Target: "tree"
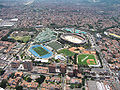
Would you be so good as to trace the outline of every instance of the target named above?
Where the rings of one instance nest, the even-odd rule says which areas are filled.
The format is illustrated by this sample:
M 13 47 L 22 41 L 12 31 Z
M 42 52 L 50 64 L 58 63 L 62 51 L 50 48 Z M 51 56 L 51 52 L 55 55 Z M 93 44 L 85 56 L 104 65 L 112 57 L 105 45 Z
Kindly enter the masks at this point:
M 74 88 L 74 84 L 71 84 L 70 87 L 72 90 Z
M 14 89 L 19 90 L 23 90 L 23 87 L 21 86 L 16 86 L 16 88 Z
M 12 78 L 14 78 L 15 74 L 16 73 L 13 73 L 9 76 Z
M 116 57 L 113 53 L 113 56 L 112 54 L 113 58 L 117 58 Z
M 40 84 L 42 84 L 44 82 L 45 78 L 45 76 L 41 75 L 40 74 L 40 78 L 37 78 L 36 81 L 37 82 Z
M 27 82 L 31 82 L 32 80 L 29 76 L 27 79 Z
M 82 78 L 82 84 L 84 87 L 85 83 L 85 78 Z
M 75 53 L 73 63 L 76 64 L 77 64 L 77 55 L 79 55 Z
M 59 63 L 61 61 L 58 59 L 54 61 L 57 63 Z
M 49 27 L 54 28 L 58 28 L 58 25 L 54 23 L 51 23 Z
M 1 83 L 0 82 L 0 87 L 4 88 L 5 89 L 7 85 L 7 80 L 3 79 Z
M 79 85 L 78 83 L 78 88 L 81 88 L 82 86 L 81 82 Z
M 85 88 L 82 88 L 82 90 L 85 90 Z
M 3 75 L 5 71 L 2 69 L 0 69 L 0 75 Z

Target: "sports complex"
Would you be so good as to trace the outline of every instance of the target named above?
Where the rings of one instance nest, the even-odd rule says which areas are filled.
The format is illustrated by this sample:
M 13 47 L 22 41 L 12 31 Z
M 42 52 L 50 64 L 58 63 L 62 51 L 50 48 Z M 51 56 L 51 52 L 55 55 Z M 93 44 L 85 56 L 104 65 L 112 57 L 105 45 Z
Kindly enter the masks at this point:
M 33 57 L 42 58 L 48 58 L 52 56 L 53 54 L 53 52 L 52 52 L 42 45 L 33 45 L 35 46 L 31 46 L 29 49 L 29 52 L 35 56 Z
M 86 42 L 86 41 L 85 37 L 79 34 L 67 33 L 69 34 L 64 34 L 60 36 L 62 37 L 60 37 L 62 41 L 63 41 L 73 44 L 85 44 Z
M 97 60 L 96 55 L 92 54 L 80 54 L 79 56 L 78 54 L 77 63 L 81 65 L 86 65 L 91 66 L 98 65 L 98 61 Z

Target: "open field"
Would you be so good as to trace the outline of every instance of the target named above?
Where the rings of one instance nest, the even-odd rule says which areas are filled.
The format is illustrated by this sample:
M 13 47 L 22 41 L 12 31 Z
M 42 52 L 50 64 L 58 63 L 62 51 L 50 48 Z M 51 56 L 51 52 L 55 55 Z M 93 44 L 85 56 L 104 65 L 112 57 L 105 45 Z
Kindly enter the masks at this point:
M 70 51 L 67 49 L 63 49 L 59 51 L 58 52 L 58 53 L 62 53 L 67 56 L 74 56 L 75 54 L 75 53 Z
M 41 47 L 37 47 L 32 49 L 35 51 L 38 55 L 39 53 L 39 56 L 42 56 L 48 54 L 48 52 L 44 49 Z
M 19 40 L 24 42 L 25 43 L 31 39 L 31 36 L 24 36 L 22 37 L 19 36 L 15 37 L 10 37 L 16 40 Z
M 91 54 L 82 54 L 78 55 L 78 64 L 85 65 L 97 65 L 97 63 L 95 55 Z

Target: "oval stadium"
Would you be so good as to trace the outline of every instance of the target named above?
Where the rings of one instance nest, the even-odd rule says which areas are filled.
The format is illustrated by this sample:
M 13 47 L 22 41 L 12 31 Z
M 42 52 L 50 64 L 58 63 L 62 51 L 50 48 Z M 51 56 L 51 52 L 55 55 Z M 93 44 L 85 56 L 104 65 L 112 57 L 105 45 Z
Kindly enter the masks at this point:
M 70 34 L 66 33 L 68 34 L 64 34 L 60 36 L 61 40 L 72 44 L 78 44 L 76 45 L 81 44 L 85 44 L 86 42 L 86 40 L 84 36 L 80 34 L 75 34 L 71 33 L 73 34 L 69 33 Z

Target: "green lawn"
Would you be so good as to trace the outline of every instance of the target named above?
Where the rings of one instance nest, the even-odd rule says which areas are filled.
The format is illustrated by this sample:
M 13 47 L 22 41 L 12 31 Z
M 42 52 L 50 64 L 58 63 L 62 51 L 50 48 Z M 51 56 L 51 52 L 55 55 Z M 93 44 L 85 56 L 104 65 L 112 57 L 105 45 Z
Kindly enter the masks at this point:
M 42 56 L 47 54 L 50 53 L 41 47 L 37 47 L 32 49 L 34 50 L 34 51 L 40 55 L 38 56 Z
M 76 54 L 72 52 L 67 49 L 63 49 L 59 51 L 58 52 L 58 53 L 62 53 L 67 56 L 74 56 Z
M 10 37 L 16 40 L 20 40 L 24 42 L 25 43 L 31 39 L 31 36 L 25 36 L 21 37 L 17 36 L 18 37 Z
M 78 64 L 85 65 L 96 65 L 97 64 L 95 56 L 92 54 L 82 54 L 78 56 Z M 91 62 L 90 60 L 88 64 L 87 60 L 89 59 L 94 59 L 94 61 L 91 60 Z
M 31 39 L 31 37 L 29 36 L 24 36 L 22 39 L 23 42 L 25 43 Z

